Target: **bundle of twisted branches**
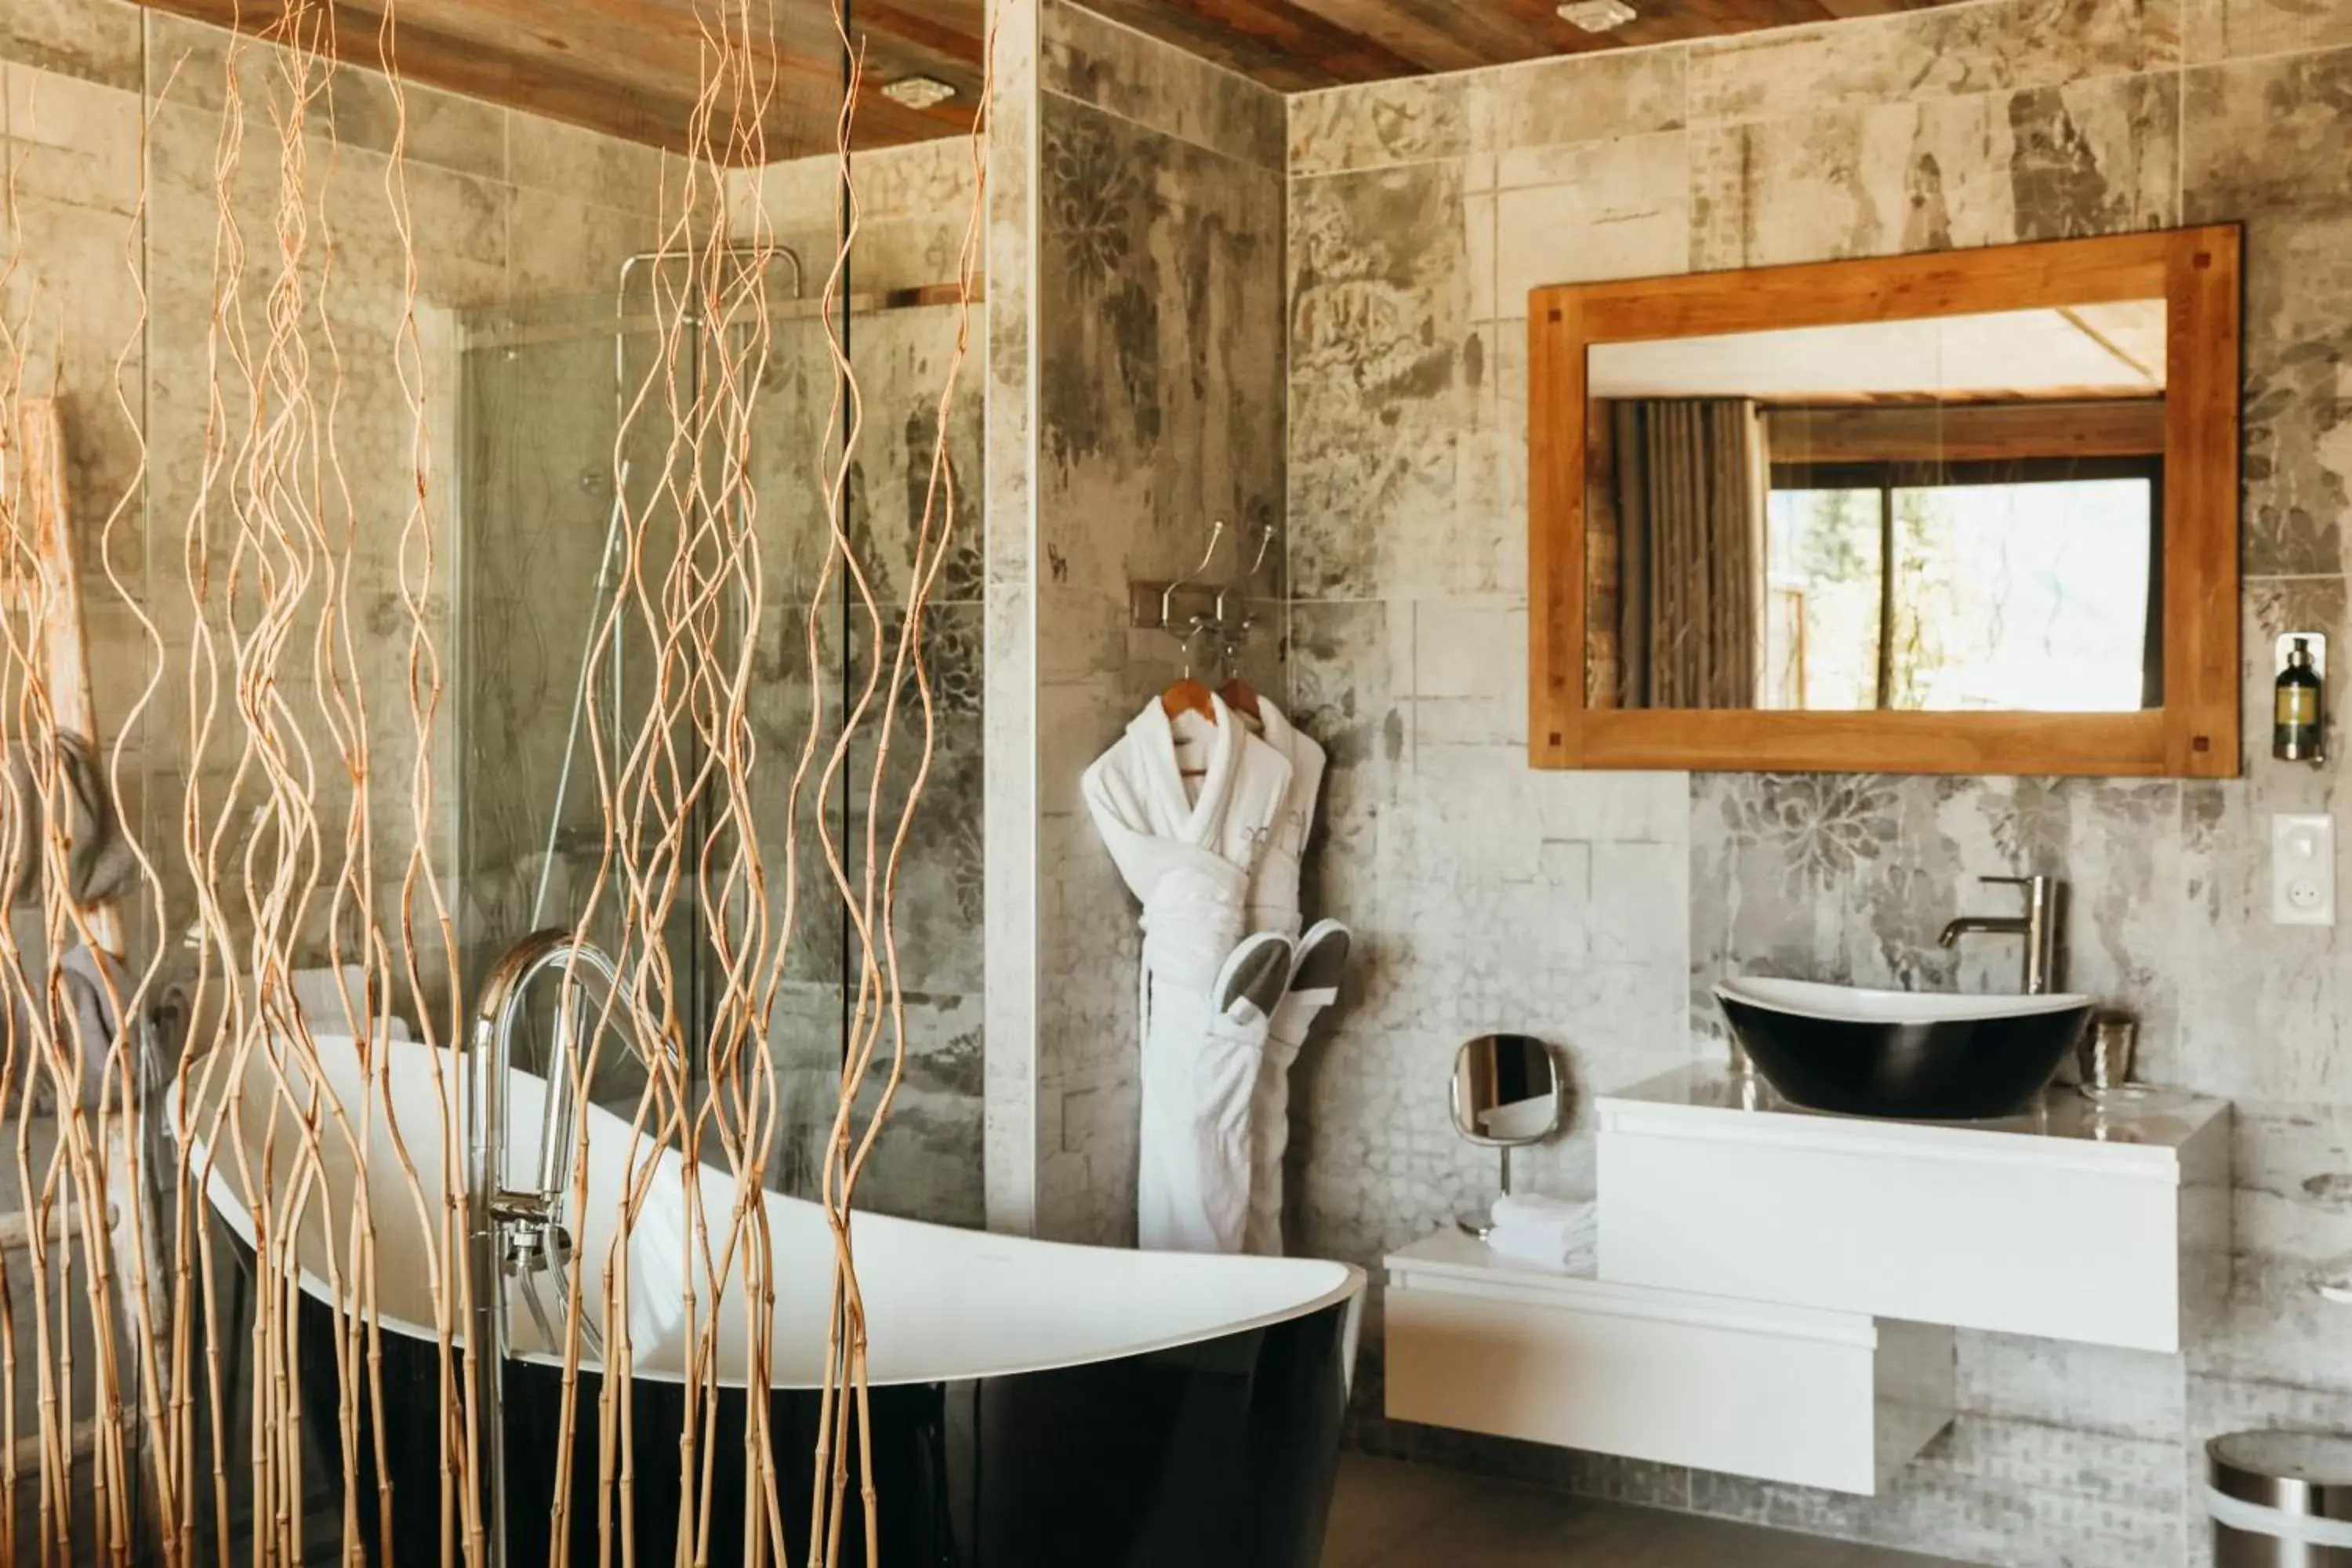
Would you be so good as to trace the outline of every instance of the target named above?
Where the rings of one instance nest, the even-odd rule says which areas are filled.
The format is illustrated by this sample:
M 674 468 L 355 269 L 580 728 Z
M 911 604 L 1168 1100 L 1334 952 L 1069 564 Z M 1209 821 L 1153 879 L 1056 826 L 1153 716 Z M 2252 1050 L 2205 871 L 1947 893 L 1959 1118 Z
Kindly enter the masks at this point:
M 123 250 L 143 316 L 115 377 L 129 440 L 141 440 L 149 341 L 167 335 L 203 370 L 193 464 L 151 494 L 145 460 L 103 524 L 95 563 L 142 632 L 150 677 L 121 706 L 107 762 L 112 791 L 164 755 L 185 773 L 170 864 L 138 858 L 143 964 L 103 974 L 113 1019 L 143 1019 L 158 999 L 173 936 L 187 1048 L 163 1066 L 184 1114 L 168 1146 L 146 1137 L 159 1105 L 134 1027 L 96 1039 L 60 1002 L 62 954 L 91 934 L 69 891 L 62 809 L 16 815 L 0 833 L 0 887 L 41 888 L 42 952 L 0 933 L 1 1089 L 27 1215 L 29 1289 L 0 1276 L 0 1532 L 46 1563 L 302 1562 L 320 1481 L 340 1483 L 339 1555 L 390 1561 L 394 1509 L 436 1508 L 445 1562 L 492 1557 L 482 1482 L 498 1425 L 497 1381 L 468 1357 L 461 1018 L 447 797 L 450 518 L 434 441 L 446 389 L 425 347 L 396 5 L 385 4 L 372 60 L 390 83 L 394 142 L 363 211 L 342 212 L 353 179 L 331 132 L 343 31 L 328 0 L 265 0 L 261 25 L 220 50 L 206 319 L 145 319 L 146 180 Z M 778 244 L 756 180 L 731 218 L 728 170 L 760 166 L 782 69 L 757 0 L 698 0 L 706 64 L 688 156 L 666 166 L 663 247 L 693 261 L 653 274 L 660 352 L 634 393 L 614 459 L 656 431 L 667 449 L 653 492 L 623 496 L 622 574 L 583 679 L 629 647 L 653 650 L 642 712 L 589 716 L 604 834 L 579 928 L 613 931 L 628 986 L 605 998 L 600 1024 L 649 1063 L 619 1224 L 607 1253 L 569 1272 L 559 1476 L 580 1443 L 596 1447 L 600 1559 L 635 1562 L 627 1494 L 638 1463 L 677 1463 L 685 1498 L 677 1559 L 705 1560 L 719 1465 L 740 1466 L 752 1560 L 836 1565 L 854 1516 L 870 1562 L 881 1547 L 852 1206 L 904 1073 L 908 1028 L 895 900 L 932 756 L 935 717 L 924 622 L 958 516 L 947 429 L 970 346 L 982 222 L 977 199 L 960 251 L 964 303 L 939 399 L 926 498 L 905 573 L 877 574 L 845 519 L 864 411 L 844 328 L 857 213 L 850 155 L 862 52 L 833 0 L 850 79 L 834 136 L 845 203 L 825 298 L 838 432 L 803 465 L 820 486 L 829 537 L 803 633 L 812 708 L 797 753 L 761 763 L 751 725 L 755 640 L 770 595 L 752 458 L 773 334 L 765 265 Z M 770 1036 L 780 987 L 810 921 L 801 868 L 813 857 L 852 937 L 845 1049 L 820 1181 L 834 1247 L 824 1279 L 793 1278 L 773 1250 L 762 1203 L 782 1116 Z M 630 1419 L 631 1232 L 660 1180 L 678 1181 L 690 1232 L 686 1424 L 674 1452 L 637 1456 Z M 377 1237 L 389 1224 L 421 1233 L 438 1375 L 439 1496 L 390 1495 Z M 0 603 L 0 742 L 61 809 L 64 742 L 37 648 L 48 610 L 20 487 L 0 486 L 0 572 L 36 585 Z M 823 1290 L 830 1302 L 820 1435 L 812 1453 L 783 1452 L 757 1396 L 740 1453 L 716 1451 L 721 1382 L 769 1384 L 779 1291 Z M 357 1104 L 329 1090 L 317 1016 L 293 994 L 299 967 L 352 973 L 339 1023 L 367 1058 L 385 1012 L 417 1020 L 439 1124 L 403 1127 L 378 1061 Z M 231 1262 L 207 1214 L 201 1146 L 253 1202 L 251 1321 L 219 1310 Z M 336 1397 L 332 1431 L 306 1430 L 298 1314 L 305 1268 L 324 1278 Z M 399 272 L 391 309 L 345 275 L 341 223 L 388 232 Z M 844 598 L 874 655 L 831 704 L 820 618 Z M 14 411 L 44 321 L 0 313 L 0 415 Z M 406 426 L 396 458 L 352 410 L 389 384 Z M 391 674 L 361 610 L 391 575 L 395 616 Z M 742 1196 L 727 1214 L 705 1213 L 692 1171 L 719 1165 Z M 780 1466 L 813 1465 L 810 1517 L 786 1519 Z M 606 1362 L 596 1409 L 581 1409 L 579 1374 L 592 1322 Z M 761 802 L 782 793 L 782 842 L 762 842 Z M 674 916 L 692 905 L 700 948 L 681 952 Z M 561 1558 L 574 1498 L 551 1498 Z M 18 1391 L 33 1392 L 37 1428 L 18 1433 Z M 391 494 L 404 501 L 390 550 L 381 522 Z M 572 1203 L 586 1204 L 587 1160 L 574 1157 Z M 596 1060 L 566 1063 L 584 1097 Z M 133 543 L 152 517 L 143 585 Z M 856 796 L 859 813 L 801 808 Z

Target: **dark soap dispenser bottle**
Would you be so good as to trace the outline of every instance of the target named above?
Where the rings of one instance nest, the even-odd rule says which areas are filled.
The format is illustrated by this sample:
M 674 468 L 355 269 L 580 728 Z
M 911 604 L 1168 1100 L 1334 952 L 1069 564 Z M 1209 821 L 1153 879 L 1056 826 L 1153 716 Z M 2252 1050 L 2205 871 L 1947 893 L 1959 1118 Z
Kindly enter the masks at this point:
M 2273 752 L 2278 760 L 2312 763 L 2322 758 L 2322 681 L 2305 637 L 2294 637 L 2275 684 Z

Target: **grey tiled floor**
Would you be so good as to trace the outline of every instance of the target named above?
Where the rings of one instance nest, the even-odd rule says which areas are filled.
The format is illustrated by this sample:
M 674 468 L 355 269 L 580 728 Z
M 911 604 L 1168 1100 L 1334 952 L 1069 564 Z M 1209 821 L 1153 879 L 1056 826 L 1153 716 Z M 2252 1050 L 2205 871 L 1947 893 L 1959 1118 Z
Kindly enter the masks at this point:
M 1583 1500 L 1507 1482 L 1351 1454 L 1342 1459 L 1321 1568 L 1958 1568 L 1944 1559 L 1817 1539 L 1721 1521 Z

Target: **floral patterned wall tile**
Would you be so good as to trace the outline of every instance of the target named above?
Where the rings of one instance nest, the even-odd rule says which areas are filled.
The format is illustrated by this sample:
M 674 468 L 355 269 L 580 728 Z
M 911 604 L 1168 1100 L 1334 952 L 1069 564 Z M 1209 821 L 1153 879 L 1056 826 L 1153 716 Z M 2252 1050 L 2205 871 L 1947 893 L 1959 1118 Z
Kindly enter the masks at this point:
M 1045 18 L 1045 90 L 1095 107 L 1164 135 L 1277 174 L 1286 169 L 1287 125 L 1283 97 L 1240 76 L 1063 0 L 1048 0 Z

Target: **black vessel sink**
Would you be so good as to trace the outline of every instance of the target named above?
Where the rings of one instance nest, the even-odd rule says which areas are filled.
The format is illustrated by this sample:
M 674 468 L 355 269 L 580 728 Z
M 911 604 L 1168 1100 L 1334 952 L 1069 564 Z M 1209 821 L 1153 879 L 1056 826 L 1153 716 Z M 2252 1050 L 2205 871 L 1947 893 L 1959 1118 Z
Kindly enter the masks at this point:
M 1745 978 L 1720 983 L 1715 992 L 1738 1040 L 1767 1080 L 1790 1102 L 1809 1109 L 1863 1116 L 1938 1121 L 1986 1120 L 2013 1114 L 2030 1105 L 2078 1040 L 2090 1017 L 2092 999 L 2079 994 L 1964 995 L 1876 991 L 1790 980 Z

